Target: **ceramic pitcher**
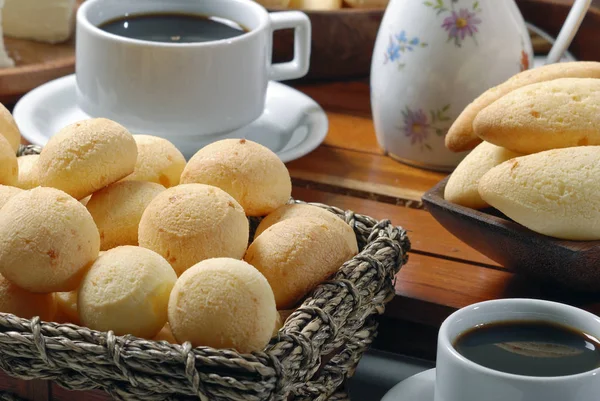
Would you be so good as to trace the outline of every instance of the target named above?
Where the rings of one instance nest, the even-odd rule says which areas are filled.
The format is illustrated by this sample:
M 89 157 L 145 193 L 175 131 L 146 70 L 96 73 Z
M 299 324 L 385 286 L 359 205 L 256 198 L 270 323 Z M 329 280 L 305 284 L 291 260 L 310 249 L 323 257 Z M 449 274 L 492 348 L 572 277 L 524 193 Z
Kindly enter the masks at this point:
M 459 163 L 466 153 L 453 153 L 445 148 L 444 137 L 452 122 L 469 103 L 487 89 L 499 84 L 515 74 L 531 67 L 533 60 L 532 44 L 523 18 L 514 0 L 391 0 L 381 23 L 372 58 L 371 79 L 371 103 L 378 142 L 388 155 L 405 163 L 436 170 L 449 171 Z M 589 0 L 577 0 L 579 16 L 573 16 L 573 9 L 563 31 L 556 43 L 566 49 L 589 6 Z

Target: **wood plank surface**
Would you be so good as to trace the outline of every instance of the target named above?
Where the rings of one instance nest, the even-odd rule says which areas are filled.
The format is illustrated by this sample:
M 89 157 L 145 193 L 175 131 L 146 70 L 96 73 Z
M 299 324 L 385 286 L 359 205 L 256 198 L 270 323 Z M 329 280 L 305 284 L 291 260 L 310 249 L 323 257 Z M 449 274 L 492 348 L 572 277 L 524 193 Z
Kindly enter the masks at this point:
M 321 146 L 307 156 L 287 164 L 292 178 L 371 193 L 384 195 L 396 198 L 419 201 L 424 192 L 428 190 L 443 178 L 444 174 L 416 168 L 402 164 L 386 156 L 343 149 L 326 146 Z
M 326 203 L 347 210 L 352 210 L 357 213 L 368 215 L 376 219 L 390 219 L 393 224 L 401 226 L 408 230 L 413 252 L 432 255 L 446 259 L 500 267 L 496 263 L 478 252 L 467 246 L 448 232 L 426 211 L 403 207 L 370 200 L 335 194 L 299 187 L 294 187 L 292 196 L 296 199 L 312 202 Z

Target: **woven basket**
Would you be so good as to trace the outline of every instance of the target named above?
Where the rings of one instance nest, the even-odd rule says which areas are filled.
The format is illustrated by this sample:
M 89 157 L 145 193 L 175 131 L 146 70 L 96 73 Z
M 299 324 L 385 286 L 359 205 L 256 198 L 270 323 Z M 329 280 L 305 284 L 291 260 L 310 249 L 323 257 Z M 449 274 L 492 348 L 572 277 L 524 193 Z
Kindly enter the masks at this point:
M 343 218 L 355 231 L 361 252 L 343 265 L 331 280 L 318 286 L 291 316 L 263 352 L 240 354 L 232 350 L 220 350 L 207 347 L 192 348 L 189 344 L 179 345 L 145 340 L 130 336 L 115 336 L 112 332 L 104 333 L 69 324 L 44 323 L 37 318 L 28 321 L 9 314 L 0 314 L 0 368 L 10 375 L 23 379 L 49 379 L 68 389 L 77 390 L 103 389 L 118 400 L 202 400 L 244 401 L 275 400 L 343 400 L 348 399 L 342 388 L 344 380 L 352 375 L 360 358 L 376 334 L 376 316 L 383 313 L 385 305 L 394 295 L 393 278 L 405 262 L 410 245 L 405 229 L 393 226 L 388 220 L 378 221 L 366 216 L 320 204 L 312 204 L 326 209 Z M 35 153 L 36 149 L 28 147 L 20 153 Z

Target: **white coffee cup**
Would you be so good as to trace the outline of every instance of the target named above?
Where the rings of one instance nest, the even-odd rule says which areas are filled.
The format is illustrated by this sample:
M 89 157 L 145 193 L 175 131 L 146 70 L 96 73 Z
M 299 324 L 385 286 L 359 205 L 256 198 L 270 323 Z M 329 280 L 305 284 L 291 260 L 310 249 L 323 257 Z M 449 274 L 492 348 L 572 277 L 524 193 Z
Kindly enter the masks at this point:
M 105 117 L 119 122 L 135 133 L 190 136 L 218 134 L 239 128 L 255 120 L 263 113 L 268 81 L 298 78 L 306 74 L 309 66 L 311 35 L 310 21 L 305 14 L 297 11 L 269 13 L 261 5 L 249 0 L 88 0 L 79 9 L 77 16 L 76 67 L 78 106 L 92 117 Z M 224 18 L 236 22 L 249 31 L 235 38 L 195 43 L 163 43 L 132 39 L 105 32 L 97 26 L 122 16 L 162 12 L 177 12 Z M 295 29 L 294 58 L 291 62 L 271 64 L 273 31 L 288 28 Z
M 558 303 L 531 299 L 506 299 L 478 303 L 462 309 L 454 313 L 444 321 L 439 332 L 438 340 L 435 394 L 435 401 L 597 401 L 600 397 L 600 368 L 574 375 L 551 377 L 538 377 L 510 374 L 487 368 L 472 362 L 457 352 L 453 345 L 454 341 L 463 333 L 481 324 L 511 321 L 539 321 L 555 323 L 576 329 L 600 339 L 600 318 L 592 314 L 577 308 Z

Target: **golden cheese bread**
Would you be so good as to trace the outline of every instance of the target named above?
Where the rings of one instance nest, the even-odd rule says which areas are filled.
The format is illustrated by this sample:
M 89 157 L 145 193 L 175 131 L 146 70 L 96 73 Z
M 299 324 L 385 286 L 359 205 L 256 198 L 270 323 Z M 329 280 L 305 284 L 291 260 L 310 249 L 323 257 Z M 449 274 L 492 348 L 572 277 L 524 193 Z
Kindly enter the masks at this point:
M 233 197 L 217 187 L 200 184 L 184 184 L 165 190 L 153 199 L 144 212 L 140 221 L 138 236 L 139 244 L 160 254 L 172 265 L 179 276 L 188 268 L 203 260 L 218 257 L 242 258 L 247 247 L 249 235 L 249 224 L 242 208 Z
M 146 208 L 155 197 L 165 190 L 163 186 L 154 182 L 138 181 L 121 181 L 112 184 L 94 193 L 86 206 L 99 230 L 101 242 L 101 250 L 107 250 L 124 245 L 138 245 L 138 232 L 140 220 Z
M 259 270 L 267 279 L 273 290 L 278 309 L 286 309 L 294 307 L 307 293 L 338 270 L 342 264 L 351 258 L 354 254 L 348 248 L 346 239 L 340 232 L 332 230 L 324 220 L 311 217 L 297 217 L 284 220 L 270 227 L 258 236 L 250 246 L 247 251 L 244 259 Z
M 30 319 L 38 315 L 41 320 L 48 322 L 53 321 L 56 313 L 56 302 L 52 293 L 34 293 L 24 290 L 0 275 L 0 312 L 5 313 L 9 313 L 24 319 Z
M 523 155 L 492 144 L 487 142 L 483 142 L 470 152 L 461 162 L 453 172 L 447 182 L 444 193 L 445 200 L 463 206 L 475 209 L 480 209 L 489 206 L 480 196 L 478 190 L 479 181 L 484 174 L 492 168 L 506 161 Z
M 31 292 L 62 292 L 71 291 L 77 288 L 86 269 L 98 257 L 100 245 L 100 236 L 92 217 L 82 204 L 64 192 L 53 188 L 39 187 L 14 195 L 0 210 L 0 273 L 19 286 Z
M 246 262 L 229 258 L 213 258 L 196 264 L 181 275 L 174 287 L 169 300 L 168 319 L 173 334 L 179 343 L 189 341 L 194 346 L 210 346 L 216 348 L 232 348 L 242 353 L 262 351 L 272 337 L 277 312 L 273 293 L 265 277 Z
M 2 136 L 7 140 L 11 147 L 15 156 L 19 148 L 21 140 L 21 135 L 18 127 L 12 116 L 6 107 L 0 102 L 0 136 Z
M 341 219 L 332 213 L 320 207 L 306 204 L 288 204 L 280 207 L 265 217 L 260 223 L 256 229 L 255 234 L 255 238 L 271 226 L 286 219 L 297 217 L 312 217 L 322 219 L 329 225 L 330 229 L 340 232 L 344 237 L 348 245 L 349 250 L 353 255 L 358 253 L 358 246 L 356 236 L 352 228 Z
M 69 323 L 79 325 L 81 324 L 79 317 L 77 304 L 78 294 L 77 290 L 66 292 L 58 292 L 54 293 L 54 297 L 57 305 L 57 312 L 54 321 L 60 323 Z
M 10 186 L 2 185 L 0 185 L 0 209 L 14 196 L 22 192 L 23 192 L 23 190 L 19 188 Z
M 598 177 L 600 177 L 600 146 L 587 146 L 551 150 L 512 159 L 493 168 L 480 179 L 479 192 L 483 200 L 516 222 L 536 232 L 558 238 L 572 240 L 600 240 L 600 191 L 598 187 Z
M 531 84 L 562 78 L 600 78 L 600 62 L 569 62 L 552 64 L 521 72 L 503 83 L 486 91 L 466 107 L 451 126 L 445 138 L 445 142 L 448 149 L 457 152 L 473 149 L 481 140 L 473 129 L 473 123 L 477 115 L 488 106 L 509 93 L 515 90 Z
M 473 126 L 476 134 L 486 141 L 519 153 L 528 154 L 551 149 L 590 145 L 600 145 L 600 79 L 586 78 L 563 78 L 534 84 L 513 91 L 492 104 L 480 112 L 474 121 Z
M 212 185 L 220 188 L 229 194 L 239 202 L 248 216 L 265 216 L 286 203 L 291 198 L 291 180 L 288 170 L 278 156 L 269 149 L 257 143 L 243 139 L 225 139 L 206 146 L 198 151 L 190 160 L 186 166 L 181 177 L 181 183 L 196 183 Z
M 106 251 L 93 263 L 82 282 L 78 294 L 78 311 L 82 324 L 94 330 L 105 331 L 111 330 L 118 335 L 129 334 L 144 338 L 154 338 L 167 323 L 167 312 L 170 293 L 177 279 L 176 274 L 166 260 L 153 251 L 135 246 L 123 246 Z
M 181 175 L 186 164 L 186 160 L 180 151 L 169 141 L 163 138 L 147 135 L 133 135 L 138 151 L 137 159 L 134 171 L 131 175 L 127 176 L 124 180 L 132 180 L 154 182 L 162 185 L 167 188 L 174 186 L 179 184 Z
M 37 169 L 37 163 L 40 155 L 27 155 L 25 156 L 21 156 L 17 158 L 18 166 L 18 180 L 15 186 L 25 190 L 34 188 L 39 186 L 39 177 Z
M 137 158 L 137 147 L 132 135 L 124 127 L 113 121 L 101 118 L 80 121 L 64 128 L 51 138 L 41 152 L 38 162 L 38 168 L 40 185 L 59 189 L 80 200 L 98 190 L 131 174 L 134 170 Z
M 15 186 L 18 181 L 18 163 L 16 154 L 12 148 L 9 143 L 4 137 L 0 136 L 0 185 L 4 185 Z

